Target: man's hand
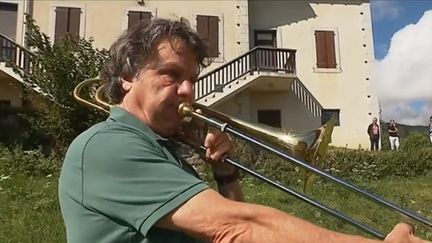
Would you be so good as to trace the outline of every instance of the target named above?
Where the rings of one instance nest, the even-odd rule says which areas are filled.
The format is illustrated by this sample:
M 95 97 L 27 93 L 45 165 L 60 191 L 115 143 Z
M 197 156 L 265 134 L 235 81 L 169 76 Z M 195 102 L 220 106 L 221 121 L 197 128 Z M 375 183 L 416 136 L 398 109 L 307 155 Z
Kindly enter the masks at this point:
M 423 240 L 417 237 L 413 234 L 412 227 L 407 224 L 403 223 L 398 223 L 394 228 L 387 236 L 384 241 L 384 242 L 391 243 L 430 243 L 429 241 Z
M 220 132 L 219 130 L 213 129 L 209 129 L 204 142 L 204 146 L 207 148 L 206 153 L 206 158 L 212 161 L 220 161 L 224 159 L 227 155 L 233 151 L 233 142 L 231 138 L 228 134 Z

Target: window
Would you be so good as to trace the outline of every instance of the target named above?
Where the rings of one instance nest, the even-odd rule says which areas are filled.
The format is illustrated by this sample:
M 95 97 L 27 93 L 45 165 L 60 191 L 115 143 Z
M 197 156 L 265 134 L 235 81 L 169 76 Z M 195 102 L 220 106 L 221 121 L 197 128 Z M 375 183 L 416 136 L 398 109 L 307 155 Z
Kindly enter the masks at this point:
M 340 126 L 340 116 L 339 118 L 340 113 L 340 109 L 324 109 L 320 112 L 322 112 L 321 117 L 321 125 L 323 125 L 329 121 L 332 117 L 333 115 L 336 120 L 336 122 L 335 126 Z
M 276 30 L 255 30 L 255 46 L 259 46 L 276 47 Z
M 257 114 L 258 122 L 266 125 L 278 128 L 281 128 L 281 111 L 279 110 L 258 110 Z
M 209 46 L 209 56 L 212 57 L 218 57 L 220 56 L 219 45 L 219 24 L 220 20 L 218 16 L 197 15 L 196 19 L 197 21 L 197 32 L 202 35 L 204 39 L 208 42 Z
M 128 11 L 128 28 L 132 27 L 140 21 L 144 20 L 145 21 L 151 20 L 152 16 L 152 14 L 151 12 L 143 11 Z
M 55 42 L 64 37 L 68 33 L 74 36 L 78 37 L 80 32 L 80 28 L 81 10 L 80 8 L 60 7 L 56 7 L 55 12 L 55 25 L 54 40 Z
M 335 32 L 333 31 L 315 31 L 315 35 L 316 57 L 316 62 L 317 60 L 316 67 L 319 68 L 336 68 L 337 66 L 336 60 L 335 37 Z
M 5 35 L 14 40 L 16 40 L 17 22 L 17 18 L 18 4 L 0 2 L 0 23 L 5 23 L 0 25 L 0 33 L 1 33 Z

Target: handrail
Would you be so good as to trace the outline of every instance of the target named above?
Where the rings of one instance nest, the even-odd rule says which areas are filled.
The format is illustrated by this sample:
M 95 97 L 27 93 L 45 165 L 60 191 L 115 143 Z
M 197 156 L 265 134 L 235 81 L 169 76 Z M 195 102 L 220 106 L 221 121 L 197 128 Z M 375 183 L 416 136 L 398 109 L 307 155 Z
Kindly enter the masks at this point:
M 291 85 L 291 89 L 293 93 L 305 106 L 308 111 L 316 118 L 321 117 L 322 113 L 323 107 L 301 81 L 297 79 L 294 79 Z
M 43 69 L 38 60 L 37 56 L 8 37 L 0 33 L 0 62 L 5 62 L 6 66 L 11 65 L 15 68 L 21 71 L 27 77 L 31 77 L 34 71 Z M 33 83 L 29 83 L 22 80 L 20 81 L 33 90 L 52 100 L 54 98 L 49 94 L 43 91 L 37 84 Z
M 295 74 L 296 70 L 295 57 L 296 50 L 291 49 L 287 49 L 267 47 L 262 47 L 258 46 L 219 67 L 199 78 L 195 85 L 195 95 L 198 100 L 216 91 L 218 91 L 223 87 L 243 76 L 254 71 L 266 71 L 281 72 Z
M 29 75 L 31 74 L 34 69 L 38 66 L 37 61 L 35 55 L 25 48 L 21 46 L 14 41 L 8 37 L 0 33 L 0 62 L 10 62 L 16 66 L 20 70 L 24 72 Z

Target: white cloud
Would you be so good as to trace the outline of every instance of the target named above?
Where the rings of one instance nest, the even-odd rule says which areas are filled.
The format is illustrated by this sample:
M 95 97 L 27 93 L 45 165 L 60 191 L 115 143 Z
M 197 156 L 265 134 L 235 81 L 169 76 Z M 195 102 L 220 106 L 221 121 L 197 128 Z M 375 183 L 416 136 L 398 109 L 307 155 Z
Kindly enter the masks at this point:
M 394 118 L 400 123 L 415 125 L 423 125 L 428 123 L 429 118 L 432 114 L 432 26 L 432 10 L 428 10 L 416 24 L 409 24 L 394 34 L 391 40 L 390 47 L 388 53 L 381 61 L 377 61 L 376 69 L 379 97 L 380 97 L 383 119 L 388 121 L 390 118 Z
M 373 17 L 375 21 L 388 20 L 392 20 L 398 18 L 401 12 L 401 9 L 397 2 L 393 1 L 385 1 L 373 0 L 375 1 L 371 1 L 372 11 L 372 17 Z

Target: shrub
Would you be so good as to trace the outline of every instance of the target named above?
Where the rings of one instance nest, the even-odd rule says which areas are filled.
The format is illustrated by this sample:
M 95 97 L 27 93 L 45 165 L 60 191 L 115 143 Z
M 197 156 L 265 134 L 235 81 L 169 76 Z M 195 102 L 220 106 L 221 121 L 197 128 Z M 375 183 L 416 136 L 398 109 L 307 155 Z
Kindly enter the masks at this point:
M 61 166 L 61 162 L 58 158 L 51 156 L 47 156 L 43 154 L 37 150 L 32 150 L 24 151 L 21 147 L 17 147 L 13 149 L 9 149 L 4 146 L 0 146 L 0 175 L 9 175 L 22 174 L 28 176 L 47 176 L 59 173 Z
M 22 116 L 32 128 L 22 138 L 24 144 L 30 142 L 32 146 L 44 145 L 49 147 L 59 154 L 63 153 L 70 142 L 80 133 L 91 125 L 104 118 L 105 114 L 83 106 L 76 101 L 73 96 L 73 91 L 77 84 L 86 79 L 96 77 L 101 67 L 109 56 L 106 49 L 99 50 L 93 47 L 93 39 L 89 38 L 88 40 L 68 35 L 53 44 L 48 36 L 42 32 L 31 17 L 27 16 L 26 21 L 26 41 L 28 48 L 32 50 L 32 58 L 33 64 L 32 72 L 24 72 L 12 64 L 14 71 L 22 77 L 26 85 L 23 94 L 25 100 L 34 106 L 35 112 L 30 115 Z M 39 96 L 35 96 L 31 88 L 37 86 L 41 91 Z M 30 141 L 37 141 L 32 145 Z
M 430 142 L 428 137 L 424 134 L 423 134 L 416 132 L 412 132 L 414 133 L 410 133 L 403 141 L 403 145 L 402 143 L 401 149 L 405 151 L 415 151 L 421 149 L 425 149 L 430 148 Z
M 360 150 L 354 150 L 343 148 L 334 148 L 329 151 L 327 158 L 323 160 L 322 168 L 331 174 L 352 181 L 357 181 L 366 179 L 371 180 L 381 179 L 387 177 L 411 177 L 423 175 L 432 172 L 432 147 L 428 146 L 424 147 L 424 141 L 418 139 L 416 134 L 407 138 L 407 142 L 415 139 L 416 142 L 410 145 L 407 144 L 403 150 L 397 151 L 383 151 L 375 152 Z M 297 183 L 304 178 L 304 170 L 287 161 L 278 158 L 260 150 L 250 151 L 254 149 L 250 148 L 242 148 L 237 150 L 239 160 L 258 171 L 262 172 L 266 175 L 286 183 Z M 240 147 L 248 146 L 241 143 Z

